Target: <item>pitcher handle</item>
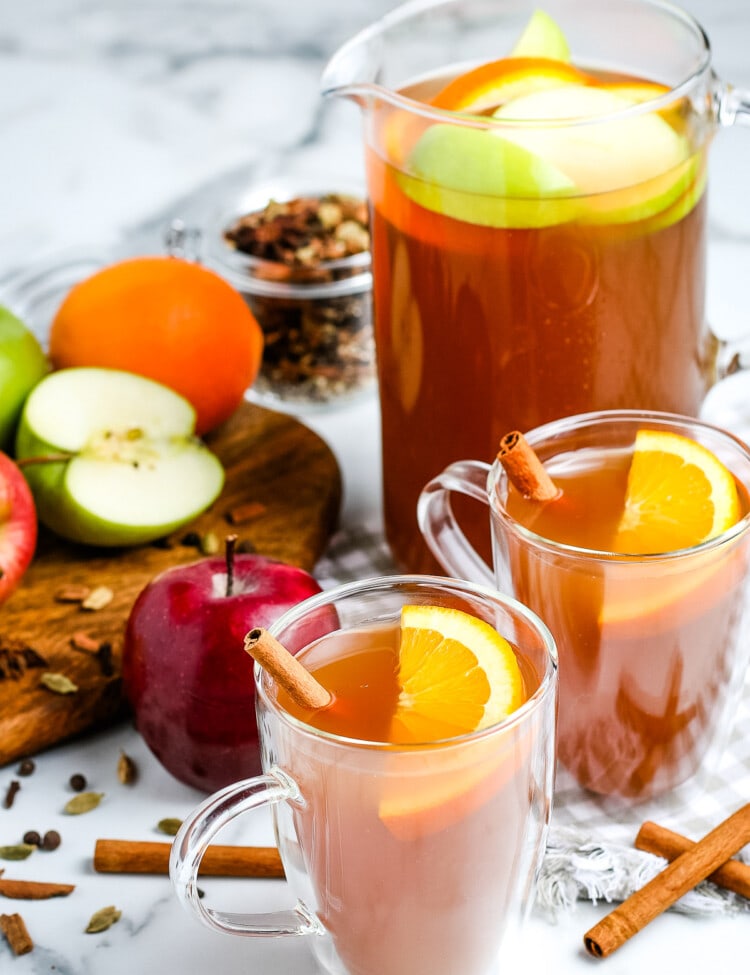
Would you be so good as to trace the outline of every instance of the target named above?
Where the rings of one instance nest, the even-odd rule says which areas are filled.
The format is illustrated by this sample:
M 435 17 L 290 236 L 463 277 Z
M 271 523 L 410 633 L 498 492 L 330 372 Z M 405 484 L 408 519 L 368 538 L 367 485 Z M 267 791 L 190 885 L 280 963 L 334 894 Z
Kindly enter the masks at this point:
M 750 90 L 739 88 L 732 85 L 717 81 L 714 88 L 714 102 L 716 119 L 721 126 L 739 125 L 750 125 Z
M 254 809 L 284 801 L 301 801 L 301 796 L 295 782 L 280 769 L 274 768 L 265 774 L 230 785 L 209 797 L 191 813 L 183 823 L 174 840 L 170 857 L 170 877 L 178 898 L 185 909 L 194 913 L 202 923 L 219 932 L 255 937 L 296 936 L 323 932 L 322 926 L 306 907 L 298 902 L 294 908 L 266 913 L 246 914 L 223 912 L 205 906 L 198 894 L 197 880 L 200 864 L 207 849 L 220 830 L 239 815 Z
M 493 571 L 471 545 L 456 521 L 449 495 L 454 492 L 466 495 L 489 506 L 487 483 L 491 468 L 488 464 L 479 461 L 467 460 L 453 463 L 427 484 L 421 492 L 417 507 L 417 518 L 420 530 L 429 548 L 446 571 L 454 577 L 494 587 Z

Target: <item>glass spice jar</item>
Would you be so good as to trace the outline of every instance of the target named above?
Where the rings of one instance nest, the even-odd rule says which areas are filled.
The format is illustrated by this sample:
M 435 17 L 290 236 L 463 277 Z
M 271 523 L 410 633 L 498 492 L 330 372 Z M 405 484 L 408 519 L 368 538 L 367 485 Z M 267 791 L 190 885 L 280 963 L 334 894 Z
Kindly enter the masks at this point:
M 277 408 L 299 410 L 339 405 L 374 389 L 375 371 L 371 292 L 372 284 L 368 211 L 363 197 L 355 192 L 316 192 L 277 185 L 257 188 L 242 201 L 243 207 L 222 222 L 213 240 L 212 262 L 244 296 L 264 332 L 263 362 L 251 394 L 254 399 Z

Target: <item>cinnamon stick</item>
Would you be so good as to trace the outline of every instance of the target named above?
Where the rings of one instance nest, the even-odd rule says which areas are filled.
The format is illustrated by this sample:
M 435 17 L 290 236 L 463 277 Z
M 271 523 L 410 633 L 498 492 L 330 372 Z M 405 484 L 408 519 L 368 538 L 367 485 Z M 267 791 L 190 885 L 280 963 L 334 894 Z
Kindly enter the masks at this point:
M 266 630 L 262 628 L 255 628 L 246 635 L 244 643 L 245 650 L 269 673 L 299 707 L 309 710 L 316 710 L 330 706 L 333 697 L 290 652 Z
M 99 839 L 95 843 L 94 869 L 100 873 L 169 874 L 169 861 L 172 844 L 160 842 Z M 201 863 L 200 876 L 270 878 L 283 878 L 285 874 L 278 851 L 273 847 L 244 847 L 215 845 L 208 848 Z
M 662 857 L 667 860 L 672 861 L 695 845 L 693 841 L 677 833 L 650 821 L 645 821 L 641 827 L 634 842 L 636 848 Z M 746 898 L 750 898 L 750 866 L 737 860 L 728 860 L 725 864 L 708 876 L 708 880 Z
M 748 803 L 674 860 L 658 875 L 628 898 L 584 935 L 584 944 L 588 952 L 596 957 L 608 956 L 696 885 L 718 869 L 750 840 L 750 803 Z
M 558 496 L 559 491 L 550 476 L 522 433 L 518 431 L 513 431 L 502 437 L 497 457 L 515 488 L 525 497 L 534 501 L 543 502 L 552 500 Z
M 0 914 L 0 928 L 5 936 L 13 952 L 17 956 L 31 952 L 33 948 L 33 942 L 29 934 L 24 921 L 20 914 L 15 913 L 11 915 Z
M 12 899 L 39 900 L 68 895 L 75 889 L 75 885 L 21 880 L 16 880 L 0 878 L 0 895 Z

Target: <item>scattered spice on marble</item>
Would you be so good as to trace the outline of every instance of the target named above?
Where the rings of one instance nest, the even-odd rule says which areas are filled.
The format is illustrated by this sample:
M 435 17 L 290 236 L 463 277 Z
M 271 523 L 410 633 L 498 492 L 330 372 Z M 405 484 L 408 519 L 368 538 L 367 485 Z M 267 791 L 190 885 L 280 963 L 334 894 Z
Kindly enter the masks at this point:
M 7 879 L 0 876 L 0 895 L 10 899 L 35 900 L 43 900 L 55 897 L 67 896 L 75 889 L 75 885 L 24 880 Z
M 123 751 L 121 751 L 118 761 L 117 768 L 117 773 L 118 779 L 122 784 L 127 785 L 134 784 L 138 776 L 138 770 L 136 764 L 132 758 Z
M 57 694 L 64 695 L 73 694 L 78 691 L 78 686 L 64 674 L 53 672 L 44 672 L 40 678 L 40 684 L 52 692 Z
M 50 830 L 45 833 L 40 844 L 40 848 L 45 851 L 51 852 L 57 849 L 61 844 L 61 837 L 58 831 L 54 830 Z
M 33 853 L 36 848 L 34 845 L 26 843 L 19 843 L 21 844 L 7 845 L 0 846 L 0 859 L 11 861 L 18 861 L 27 859 Z
M 16 913 L 10 915 L 0 914 L 0 927 L 13 953 L 18 956 L 31 952 L 33 949 L 33 943 L 25 923 L 20 914 Z
M 94 588 L 81 603 L 81 608 L 86 611 L 94 612 L 103 609 L 111 602 L 114 597 L 114 593 L 110 587 L 102 585 Z
M 93 792 L 89 791 L 80 793 L 69 800 L 65 805 L 63 811 L 69 815 L 78 815 L 87 813 L 97 808 L 104 797 L 104 793 Z
M 110 905 L 95 912 L 91 917 L 85 930 L 86 933 L 99 933 L 105 931 L 120 920 L 122 912 L 113 905 Z
M 157 829 L 161 832 L 171 836 L 175 836 L 182 825 L 182 820 L 177 818 L 168 817 L 160 820 L 157 825 Z
M 264 333 L 263 363 L 254 387 L 260 392 L 269 392 L 281 398 L 325 402 L 370 383 L 374 377 L 374 344 L 369 286 L 349 294 L 335 283 L 362 273 L 368 263 L 348 260 L 370 250 L 369 217 L 364 199 L 336 193 L 319 196 L 301 196 L 285 201 L 270 200 L 263 209 L 241 216 L 223 234 L 228 245 L 256 260 L 247 273 L 265 284 L 271 282 L 280 285 L 278 294 L 262 294 L 249 283 L 244 295 Z M 311 295 L 284 292 L 285 286 L 332 286 Z
M 34 773 L 36 766 L 32 758 L 26 758 L 21 761 L 18 767 L 17 771 L 20 776 L 27 777 Z
M 69 780 L 69 786 L 76 792 L 81 792 L 85 790 L 87 785 L 86 777 L 81 773 L 74 773 Z
M 3 803 L 4 808 L 9 809 L 13 806 L 16 796 L 22 787 L 17 780 L 11 780 L 6 792 Z

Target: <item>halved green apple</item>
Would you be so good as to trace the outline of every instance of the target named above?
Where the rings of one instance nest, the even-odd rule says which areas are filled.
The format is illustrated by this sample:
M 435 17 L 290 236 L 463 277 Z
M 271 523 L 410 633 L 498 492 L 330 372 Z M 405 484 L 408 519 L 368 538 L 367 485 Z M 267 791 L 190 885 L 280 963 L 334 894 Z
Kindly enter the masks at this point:
M 195 410 L 184 398 L 161 384 L 131 373 L 99 368 L 69 368 L 50 374 L 36 386 L 23 407 L 15 450 L 35 499 L 39 520 L 56 533 L 73 541 L 98 546 L 131 546 L 157 539 L 195 517 L 215 500 L 222 488 L 225 475 L 220 461 L 194 436 Z
M 423 133 L 409 158 L 408 173 L 399 173 L 397 178 L 405 194 L 421 206 L 459 220 L 485 226 L 510 227 L 539 227 L 563 222 L 572 218 L 577 207 L 575 183 L 554 164 L 516 144 L 495 135 L 491 131 L 449 124 L 435 124 Z
M 583 195 L 580 219 L 595 222 L 623 223 L 646 219 L 667 208 L 687 189 L 695 175 L 688 141 L 655 112 L 627 112 L 637 104 L 621 94 L 590 86 L 567 85 L 561 88 L 533 93 L 513 100 L 496 111 L 493 116 L 504 122 L 521 122 L 499 133 L 503 139 L 512 141 L 557 167 L 575 183 Z
M 566 61 L 570 61 L 570 49 L 565 35 L 555 20 L 543 10 L 537 9 L 531 16 L 518 39 L 511 52 L 511 57 L 539 57 Z

